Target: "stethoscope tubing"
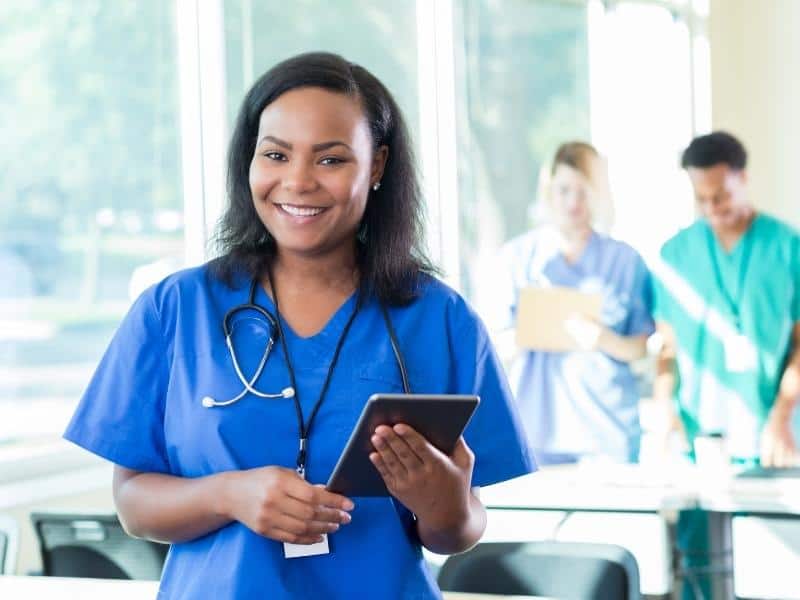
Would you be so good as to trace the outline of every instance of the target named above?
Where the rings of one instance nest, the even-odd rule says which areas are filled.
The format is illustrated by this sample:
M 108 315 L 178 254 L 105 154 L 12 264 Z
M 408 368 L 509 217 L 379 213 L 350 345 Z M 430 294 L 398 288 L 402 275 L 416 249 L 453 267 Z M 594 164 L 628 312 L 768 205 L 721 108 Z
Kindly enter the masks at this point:
M 231 308 L 225 313 L 222 324 L 225 341 L 236 375 L 243 387 L 240 393 L 234 397 L 224 401 L 218 401 L 208 396 L 202 397 L 202 405 L 207 408 L 229 406 L 239 401 L 249 393 L 261 398 L 271 399 L 280 398 L 292 398 L 295 394 L 295 389 L 290 386 L 285 388 L 279 393 L 264 393 L 254 387 L 261 376 L 280 330 L 275 317 L 269 311 L 255 303 L 255 291 L 257 282 L 255 278 L 251 284 L 248 302 Z M 233 329 L 230 322 L 235 315 L 243 310 L 252 310 L 263 316 L 269 325 L 269 338 L 259 363 L 253 375 L 249 380 L 244 376 L 235 352 L 232 339 Z M 390 339 L 392 348 L 401 376 L 404 393 L 411 393 L 406 367 L 394 328 L 384 303 L 380 301 L 380 306 Z

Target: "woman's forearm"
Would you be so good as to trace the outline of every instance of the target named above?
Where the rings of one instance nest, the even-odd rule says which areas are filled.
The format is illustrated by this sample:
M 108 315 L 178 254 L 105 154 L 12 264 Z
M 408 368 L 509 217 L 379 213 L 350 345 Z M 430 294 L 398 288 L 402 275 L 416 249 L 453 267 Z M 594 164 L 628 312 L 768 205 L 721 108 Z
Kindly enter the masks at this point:
M 437 523 L 427 522 L 421 518 L 417 524 L 418 534 L 423 545 L 432 552 L 440 554 L 453 554 L 463 552 L 477 544 L 484 532 L 486 525 L 486 509 L 475 494 L 469 493 L 468 505 L 462 514 L 450 514 L 447 522 Z
M 598 349 L 623 362 L 630 362 L 645 357 L 647 350 L 647 336 L 642 335 L 632 336 L 622 336 L 617 334 L 608 328 L 604 328 L 600 333 L 597 344 Z
M 223 473 L 197 478 L 185 478 L 155 473 L 136 472 L 117 466 L 114 472 L 114 497 L 119 517 L 126 531 L 133 536 L 168 543 L 182 542 L 197 538 L 229 524 L 232 520 L 228 514 L 227 491 L 227 479 L 234 474 Z

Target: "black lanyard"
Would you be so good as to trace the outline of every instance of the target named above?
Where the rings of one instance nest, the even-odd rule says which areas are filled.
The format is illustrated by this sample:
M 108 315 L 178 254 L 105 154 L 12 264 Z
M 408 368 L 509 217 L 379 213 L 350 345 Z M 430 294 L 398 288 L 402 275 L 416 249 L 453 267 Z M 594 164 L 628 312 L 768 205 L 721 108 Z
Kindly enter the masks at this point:
M 270 270 L 268 276 L 275 306 L 278 333 L 290 378 L 290 384 L 294 390 L 293 398 L 295 406 L 299 431 L 299 448 L 296 463 L 296 470 L 301 477 L 305 477 L 308 439 L 314 419 L 323 401 L 331 380 L 334 369 L 338 361 L 339 354 L 352 324 L 360 308 L 361 302 L 360 291 L 357 298 L 355 306 L 339 338 L 318 398 L 311 412 L 307 425 L 304 421 L 295 375 L 282 326 L 277 292 Z
M 736 299 L 725 285 L 717 256 L 719 246 L 712 229 L 708 226 L 707 235 L 707 240 L 715 278 L 717 286 L 735 321 L 735 326 L 738 332 L 742 332 L 740 310 L 752 248 L 752 244 L 748 237 L 755 224 L 754 220 L 736 244 L 743 244 L 741 265 L 739 272 L 739 282 Z M 736 249 L 735 245 L 732 250 Z

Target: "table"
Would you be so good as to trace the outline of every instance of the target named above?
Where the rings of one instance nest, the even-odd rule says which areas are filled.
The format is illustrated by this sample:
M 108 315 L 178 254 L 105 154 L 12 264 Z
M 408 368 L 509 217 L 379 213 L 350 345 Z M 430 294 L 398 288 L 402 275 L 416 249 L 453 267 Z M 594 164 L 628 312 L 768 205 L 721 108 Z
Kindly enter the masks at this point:
M 673 527 L 680 510 L 695 508 L 697 504 L 693 469 L 682 467 L 670 470 L 656 470 L 638 465 L 593 462 L 545 467 L 536 473 L 481 489 L 481 499 L 488 511 L 488 525 L 483 541 L 521 541 L 549 539 L 578 542 L 617 543 L 633 553 L 639 566 L 642 593 L 663 598 L 672 592 L 674 576 L 672 565 Z
M 481 500 L 487 508 L 500 509 L 570 510 L 579 511 L 659 513 L 668 517 L 679 510 L 696 507 L 696 494 L 691 470 L 683 469 L 679 471 L 659 472 L 634 464 L 583 463 L 575 465 L 563 465 L 546 467 L 535 473 L 481 489 Z
M 691 465 L 673 465 L 669 468 L 656 469 L 651 466 L 591 463 L 543 468 L 540 472 L 481 489 L 481 499 L 489 512 L 489 525 L 484 541 L 521 541 L 526 529 L 518 525 L 513 532 L 514 520 L 504 515 L 546 511 L 560 515 L 551 522 L 558 533 L 550 538 L 574 541 L 604 541 L 620 543 L 613 539 L 602 540 L 597 531 L 582 539 L 573 528 L 569 536 L 564 536 L 564 523 L 570 515 L 590 513 L 624 513 L 630 520 L 637 514 L 658 515 L 668 525 L 673 523 L 678 511 L 699 508 L 708 512 L 711 543 L 709 550 L 720 568 L 738 573 L 738 577 L 720 577 L 715 580 L 714 598 L 731 599 L 736 591 L 740 596 L 766 598 L 800 598 L 800 587 L 791 576 L 800 570 L 800 479 L 736 479 L 733 472 L 724 474 Z M 740 547 L 731 555 L 734 544 L 734 532 L 751 533 L 755 527 L 735 520 L 744 515 L 775 520 L 779 517 L 796 521 L 795 527 L 786 533 L 769 532 L 776 538 L 786 537 L 794 546 L 794 562 L 787 564 L 786 556 L 792 556 L 791 543 L 784 553 L 784 563 L 767 563 L 776 571 L 776 575 L 764 575 L 762 569 L 753 569 L 753 560 L 766 558 L 753 544 L 751 548 Z M 620 544 L 632 551 L 639 562 L 643 593 L 663 596 L 670 590 L 664 586 L 673 575 L 669 548 L 659 561 L 649 560 L 627 544 Z M 506 520 L 503 532 L 492 531 L 492 517 Z M 668 527 L 670 545 L 674 542 L 672 529 Z M 622 520 L 616 524 L 622 535 L 624 526 Z M 626 529 L 639 527 L 632 519 Z M 587 517 L 579 524 L 584 528 L 590 522 Z M 653 545 L 659 543 L 650 536 L 646 542 Z
M 800 589 L 796 574 L 800 567 L 800 478 L 723 478 L 709 481 L 697 488 L 698 507 L 709 512 L 709 524 L 711 529 L 712 551 L 727 558 L 724 564 L 736 575 L 722 581 L 720 597 L 727 598 L 736 596 L 775 599 L 800 598 Z
M 115 600 L 132 600 L 155 599 L 158 591 L 158 581 L 110 580 L 81 578 L 10 576 L 0 576 L 0 598 L 18 600 L 96 600 L 111 598 Z
M 80 578 L 10 576 L 9 576 L 0 576 L 0 598 L 18 600 L 105 600 L 109 598 L 116 600 L 141 600 L 150 598 L 155 599 L 158 591 L 158 582 L 154 581 L 113 580 Z M 501 597 L 496 595 L 470 594 L 451 592 L 444 592 L 444 600 L 496 600 Z M 546 598 L 530 596 L 502 596 L 510 600 L 547 600 Z

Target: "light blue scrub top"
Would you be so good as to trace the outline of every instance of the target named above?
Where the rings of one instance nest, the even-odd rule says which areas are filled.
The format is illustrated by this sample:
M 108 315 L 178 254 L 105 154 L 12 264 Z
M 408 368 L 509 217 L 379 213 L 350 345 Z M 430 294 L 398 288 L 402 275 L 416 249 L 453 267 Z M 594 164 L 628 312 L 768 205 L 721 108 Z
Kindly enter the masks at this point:
M 628 364 L 601 352 L 531 352 L 520 354 L 511 367 L 509 376 L 531 446 L 539 464 L 573 462 L 583 457 L 600 455 L 624 462 L 637 460 L 641 433 L 638 415 L 639 392 L 636 379 Z M 519 291 L 528 286 L 560 286 L 574 288 L 590 293 L 600 293 L 603 300 L 600 321 L 620 336 L 650 335 L 655 329 L 651 314 L 652 292 L 649 272 L 639 254 L 625 243 L 595 232 L 591 236 L 583 253 L 576 263 L 570 264 L 561 253 L 556 236 L 548 228 L 538 228 L 512 240 L 503 247 L 501 263 L 504 267 L 505 302 L 499 307 L 508 328 L 514 325 Z
M 211 276 L 206 266 L 179 272 L 144 293 L 132 307 L 108 348 L 65 434 L 65 438 L 117 464 L 136 470 L 192 477 L 272 465 L 294 468 L 298 444 L 298 425 L 292 399 L 262 399 L 249 395 L 231 406 L 207 409 L 200 404 L 205 394 L 225 401 L 242 390 L 227 352 L 222 329 L 223 314 L 232 307 L 248 301 L 249 281 L 231 289 Z M 411 513 L 391 498 L 356 498 L 351 522 L 329 537 L 331 554 L 285 560 L 281 543 L 260 536 L 236 522 L 195 540 L 172 545 L 162 575 L 159 599 L 341 598 L 439 598 L 437 585 L 425 565 Z M 464 436 L 476 456 L 472 486 L 484 486 L 535 470 L 504 376 L 481 321 L 458 294 L 433 278 L 423 277 L 420 297 L 408 306 L 389 310 L 403 352 L 413 392 L 478 394 L 482 400 Z M 402 392 L 400 376 L 378 303 L 372 298 L 363 305 L 345 341 L 329 389 L 314 422 L 309 441 L 307 477 L 312 484 L 326 482 L 367 399 L 375 392 Z M 343 305 L 319 334 L 303 339 L 283 324 L 306 420 L 317 398 L 337 341 L 355 304 L 355 295 Z M 253 373 L 263 353 L 267 330 L 245 314 L 235 329 L 234 344 L 246 378 Z M 261 391 L 277 393 L 290 384 L 283 354 L 277 344 L 256 387 Z M 274 314 L 274 304 L 259 285 L 255 301 Z

